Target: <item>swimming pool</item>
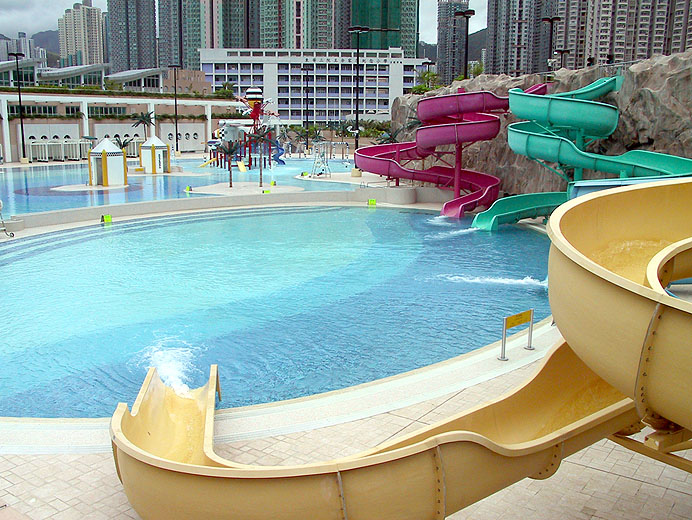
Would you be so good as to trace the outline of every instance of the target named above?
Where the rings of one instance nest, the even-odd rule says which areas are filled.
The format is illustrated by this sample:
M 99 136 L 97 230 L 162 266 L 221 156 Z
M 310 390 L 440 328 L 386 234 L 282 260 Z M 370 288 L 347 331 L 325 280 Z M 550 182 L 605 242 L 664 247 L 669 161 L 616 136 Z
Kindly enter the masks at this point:
M 377 379 L 447 359 L 499 339 L 503 317 L 533 306 L 538 320 L 550 314 L 546 287 L 548 238 L 513 226 L 496 235 L 470 229 L 470 219 L 455 221 L 411 210 L 325 207 L 296 207 L 275 209 L 227 210 L 95 226 L 0 243 L 0 261 L 3 271 L 0 301 L 6 314 L 0 326 L 0 416 L 94 417 L 111 415 L 118 400 L 132 403 L 149 365 L 157 366 L 164 380 L 179 388 L 204 384 L 210 363 L 219 363 L 225 407 L 273 401 L 327 391 Z
M 224 182 L 228 182 L 228 171 L 217 167 L 198 168 L 203 159 L 181 159 L 176 163 L 184 168 L 184 172 L 197 175 L 131 175 L 128 179 L 130 185 L 126 188 L 113 188 L 106 191 L 57 191 L 51 188 L 63 186 L 85 185 L 88 178 L 88 165 L 69 163 L 58 165 L 4 168 L 0 167 L 0 199 L 4 204 L 3 212 L 6 217 L 19 214 L 122 203 L 205 196 L 194 192 L 194 188 Z M 286 159 L 286 166 L 276 166 L 272 169 L 264 168 L 263 180 L 268 186 L 273 180 L 282 185 L 296 185 L 308 191 L 323 191 L 353 189 L 353 184 L 313 182 L 293 178 L 303 171 L 311 171 L 313 159 Z M 234 167 L 233 177 L 235 182 L 258 182 L 259 170 L 254 169 L 242 174 Z M 352 162 L 347 167 L 345 161 L 335 160 L 330 163 L 333 171 L 350 171 Z M 184 191 L 187 185 L 193 186 L 193 193 Z

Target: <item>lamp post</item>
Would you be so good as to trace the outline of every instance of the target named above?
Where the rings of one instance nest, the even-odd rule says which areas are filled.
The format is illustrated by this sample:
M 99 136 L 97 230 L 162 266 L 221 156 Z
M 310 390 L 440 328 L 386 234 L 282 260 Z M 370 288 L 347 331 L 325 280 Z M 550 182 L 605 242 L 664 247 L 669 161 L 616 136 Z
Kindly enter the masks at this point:
M 475 15 L 475 10 L 467 9 L 467 10 L 453 13 L 455 17 L 463 17 L 465 20 L 465 45 L 463 69 L 464 71 L 464 78 L 467 79 L 468 77 L 468 54 L 469 42 L 468 44 L 469 36 L 469 22 L 471 17 Z
M 555 51 L 555 52 L 559 54 L 561 58 L 560 59 L 560 64 L 561 68 L 564 68 L 565 55 L 571 54 L 569 49 L 559 49 Z
M 549 41 L 549 48 L 548 59 L 551 59 L 553 52 L 553 42 L 554 28 L 554 24 L 562 20 L 560 16 L 553 16 L 551 17 L 545 17 L 541 18 L 542 22 L 550 24 Z
M 356 35 L 356 82 L 355 115 L 355 136 L 354 151 L 358 149 L 359 145 L 359 134 L 360 130 L 359 123 L 359 103 L 360 99 L 359 90 L 360 68 L 360 35 L 369 32 L 398 32 L 400 29 L 390 28 L 372 28 L 365 26 L 352 26 L 348 28 L 348 33 Z
M 175 132 L 175 153 L 177 157 L 180 153 L 179 150 L 178 127 L 178 117 L 177 94 L 177 70 L 182 66 L 179 64 L 170 64 L 169 69 L 174 69 L 174 110 Z
M 23 119 L 23 108 L 21 94 L 21 82 L 19 64 L 19 58 L 24 58 L 24 54 L 20 52 L 11 52 L 7 55 L 15 58 L 17 79 L 18 98 L 19 108 L 19 113 L 21 133 L 22 153 L 21 162 L 26 162 L 25 141 Z
M 301 66 L 301 71 L 305 73 L 313 70 L 313 122 L 316 127 L 316 63 L 313 69 L 305 65 Z M 306 149 L 305 151 L 307 155 L 307 148 L 309 148 L 309 125 L 310 120 L 309 117 L 309 100 L 307 94 L 307 88 L 305 93 L 306 111 L 306 127 L 307 132 L 306 143 Z M 309 88 L 309 79 L 306 73 L 304 76 Z

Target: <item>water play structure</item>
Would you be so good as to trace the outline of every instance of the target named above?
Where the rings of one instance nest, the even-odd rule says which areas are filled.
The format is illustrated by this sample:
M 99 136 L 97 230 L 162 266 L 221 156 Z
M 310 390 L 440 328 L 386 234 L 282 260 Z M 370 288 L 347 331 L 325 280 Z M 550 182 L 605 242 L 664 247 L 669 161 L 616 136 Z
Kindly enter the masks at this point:
M 580 89 L 568 92 L 539 96 L 517 89 L 509 90 L 509 107 L 513 114 L 527 121 L 510 124 L 508 128 L 508 143 L 512 150 L 542 164 L 571 185 L 566 192 L 553 192 L 526 194 L 499 199 L 487 210 L 474 218 L 473 226 L 481 229 L 496 230 L 500 224 L 516 222 L 521 219 L 550 215 L 555 208 L 569 199 L 572 194 L 574 180 L 579 184 L 575 194 L 629 183 L 625 179 L 635 177 L 654 178 L 664 176 L 692 174 L 692 160 L 670 155 L 640 150 L 633 150 L 619 156 L 606 156 L 584 151 L 586 147 L 592 140 L 608 138 L 618 126 L 619 110 L 614 106 L 593 100 L 620 89 L 623 79 L 622 75 L 600 79 Z M 582 181 L 584 168 L 615 175 L 624 181 L 608 180 Z M 566 170 L 572 168 L 574 172 L 572 178 Z M 545 163 L 556 163 L 555 168 Z
M 431 183 L 441 188 L 454 190 L 454 198 L 443 206 L 442 215 L 459 218 L 466 212 L 480 205 L 489 205 L 498 198 L 500 180 L 492 175 L 462 168 L 462 152 L 465 144 L 492 139 L 496 137 L 500 129 L 500 120 L 497 114 L 509 110 L 509 101 L 507 97 L 498 96 L 491 92 L 482 91 L 433 97 L 420 100 L 417 108 L 418 118 L 424 124 L 417 129 L 414 142 L 384 144 L 365 147 L 355 151 L 355 163 L 358 168 L 393 179 L 407 179 Z M 413 161 L 420 161 L 430 156 L 440 159 L 451 152 L 440 152 L 437 147 L 454 144 L 454 165 L 415 168 L 408 165 Z M 527 92 L 538 95 L 547 92 L 547 85 L 532 86 Z
M 665 291 L 670 281 L 692 276 L 692 180 L 680 179 L 598 192 L 567 202 L 555 211 L 548 225 L 551 239 L 549 294 L 556 324 L 564 338 L 547 355 L 535 377 L 509 395 L 391 441 L 363 453 L 330 462 L 298 466 L 266 467 L 240 465 L 215 454 L 213 443 L 215 402 L 220 392 L 216 366 L 212 366 L 208 383 L 186 396 L 177 395 L 150 370 L 130 413 L 124 403 L 120 403 L 110 424 L 117 471 L 133 508 L 145 519 L 205 518 L 264 519 L 397 519 L 443 518 L 525 477 L 540 479 L 551 477 L 565 457 L 605 437 L 690 472 L 692 463 L 672 453 L 691 446 L 692 411 L 686 391 L 692 378 L 692 351 L 688 348 L 692 330 L 692 305 Z M 644 443 L 629 438 L 647 423 L 655 430 Z

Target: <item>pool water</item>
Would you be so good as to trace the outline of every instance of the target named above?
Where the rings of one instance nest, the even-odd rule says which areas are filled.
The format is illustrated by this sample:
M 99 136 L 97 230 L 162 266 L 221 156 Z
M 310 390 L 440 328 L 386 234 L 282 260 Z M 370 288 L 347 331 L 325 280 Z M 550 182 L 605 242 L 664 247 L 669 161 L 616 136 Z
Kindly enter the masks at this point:
M 204 159 L 181 159 L 176 163 L 184 168 L 184 172 L 205 175 L 131 175 L 128 179 L 130 185 L 126 188 L 115 188 L 104 191 L 57 191 L 51 188 L 63 186 L 85 185 L 88 179 L 88 165 L 69 163 L 62 165 L 0 168 L 0 200 L 4 202 L 3 214 L 7 217 L 18 214 L 122 203 L 205 196 L 194 192 L 194 188 L 228 181 L 228 171 L 217 167 L 199 168 Z M 315 182 L 294 178 L 304 171 L 312 171 L 313 159 L 287 159 L 285 166 L 275 166 L 271 169 L 263 168 L 263 182 L 268 185 L 272 180 L 281 185 L 297 185 L 308 191 L 353 189 L 352 184 Z M 260 170 L 256 168 L 242 174 L 234 167 L 233 176 L 234 182 L 258 182 Z M 333 172 L 350 171 L 352 163 L 340 160 L 333 160 L 329 163 Z M 184 191 L 187 185 L 194 187 L 192 192 Z
M 224 407 L 268 402 L 337 389 L 400 373 L 462 354 L 501 338 L 502 317 L 534 307 L 537 320 L 549 315 L 546 281 L 549 241 L 545 236 L 511 226 L 495 234 L 470 229 L 470 219 L 455 221 L 411 210 L 326 207 L 228 210 L 96 226 L 0 243 L 0 262 L 3 272 L 0 295 L 5 317 L 0 325 L 0 416 L 95 417 L 111 415 L 118 401 L 132 403 L 149 366 L 156 366 L 165 381 L 180 390 L 205 384 L 210 363 L 219 363 Z

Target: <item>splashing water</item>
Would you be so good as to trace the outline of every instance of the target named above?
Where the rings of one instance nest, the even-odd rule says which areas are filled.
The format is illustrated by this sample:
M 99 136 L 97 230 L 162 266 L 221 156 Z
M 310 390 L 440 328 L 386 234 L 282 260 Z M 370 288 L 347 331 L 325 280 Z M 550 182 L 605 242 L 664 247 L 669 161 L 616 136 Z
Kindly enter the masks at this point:
M 188 385 L 190 378 L 190 373 L 195 370 L 194 359 L 199 349 L 176 337 L 164 337 L 159 339 L 152 345 L 139 352 L 135 361 L 136 365 L 140 367 L 155 367 L 162 381 L 179 395 L 185 397 L 189 397 L 190 389 Z
M 434 226 L 447 227 L 452 226 L 454 223 L 444 216 L 439 215 L 427 220 L 427 224 Z
M 426 236 L 426 239 L 433 240 L 443 240 L 458 236 L 470 234 L 479 231 L 477 228 L 465 228 L 451 231 L 443 232 L 433 235 Z
M 529 276 L 519 279 L 514 278 L 494 277 L 477 277 L 463 276 L 447 274 L 436 275 L 436 279 L 457 283 L 488 284 L 517 285 L 522 285 L 542 287 L 547 289 L 548 283 L 548 278 L 542 281 Z

